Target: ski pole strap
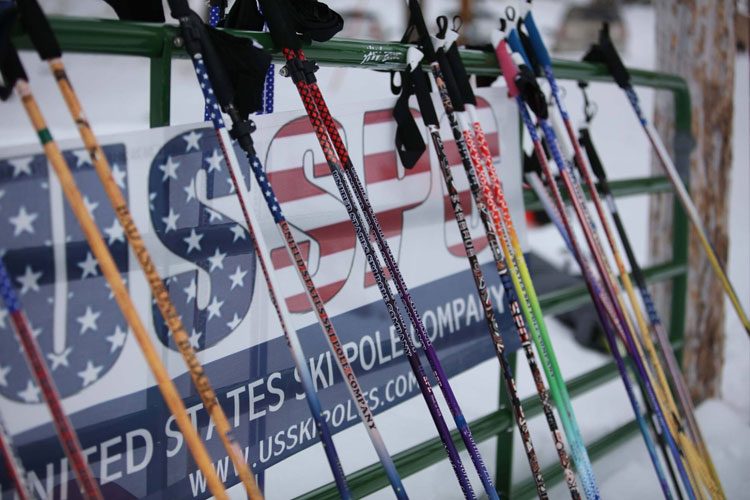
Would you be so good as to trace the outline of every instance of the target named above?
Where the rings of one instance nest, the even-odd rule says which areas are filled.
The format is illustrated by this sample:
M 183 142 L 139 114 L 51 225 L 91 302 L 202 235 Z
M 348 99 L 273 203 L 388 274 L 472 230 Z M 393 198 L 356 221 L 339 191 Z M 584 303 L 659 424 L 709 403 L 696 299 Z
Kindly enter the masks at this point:
M 429 63 L 436 61 L 436 54 L 422 14 L 421 7 L 418 0 L 408 0 L 408 5 L 410 13 L 410 24 L 416 32 L 420 49 L 424 54 L 424 59 Z
M 314 40 L 322 42 L 330 39 L 343 28 L 343 18 L 324 3 L 313 0 L 259 0 L 263 13 L 274 43 L 279 47 L 295 50 L 301 48 L 300 39 L 295 35 L 299 32 L 307 42 Z
M 588 128 L 581 128 L 579 131 L 580 135 L 579 142 L 585 148 L 590 165 L 599 182 L 603 184 L 606 183 L 606 174 L 600 159 L 592 141 Z
M 397 124 L 395 142 L 399 157 L 404 167 L 409 169 L 413 167 L 422 155 L 426 149 L 426 145 L 423 139 L 419 128 L 409 106 L 409 98 L 412 92 L 410 86 L 407 81 L 408 77 L 406 71 L 402 75 L 402 92 L 397 101 L 392 113 Z
M 630 75 L 628 71 L 625 67 L 609 35 L 609 27 L 608 23 L 604 23 L 599 35 L 599 40 L 598 44 L 594 44 L 583 59 L 585 62 L 605 64 L 615 81 L 621 88 L 626 89 L 630 86 Z
M 463 101 L 466 104 L 470 104 L 476 106 L 477 101 L 470 83 L 469 75 L 467 73 L 456 44 L 454 42 L 447 51 L 446 56 L 451 70 L 453 74 Z
M 28 34 L 41 59 L 46 60 L 61 57 L 61 49 L 45 15 L 36 0 L 17 0 L 17 6 L 24 29 Z
M 539 119 L 546 120 L 548 116 L 548 106 L 544 95 L 540 88 L 538 82 L 527 65 L 521 65 L 515 78 L 515 83 L 523 99 Z
M 413 91 L 416 95 L 423 121 L 428 126 L 433 125 L 438 127 L 439 121 L 431 97 L 431 85 L 427 75 L 420 66 L 418 66 L 411 72 L 410 77 L 413 87 Z
M 0 61 L 0 73 L 3 79 L 4 85 L 0 87 L 0 99 L 7 100 L 12 93 L 15 83 L 19 80 L 27 81 L 28 79 L 23 67 L 18 56 L 17 50 L 10 40 L 7 40 L 7 44 L 5 48 L 5 53 Z

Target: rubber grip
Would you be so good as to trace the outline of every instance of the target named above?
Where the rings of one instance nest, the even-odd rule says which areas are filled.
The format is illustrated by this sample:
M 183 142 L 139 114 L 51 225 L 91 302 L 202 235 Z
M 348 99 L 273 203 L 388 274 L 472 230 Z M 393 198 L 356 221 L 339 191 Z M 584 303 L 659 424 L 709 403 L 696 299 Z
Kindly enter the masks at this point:
M 301 43 L 299 38 L 286 21 L 283 9 L 282 4 L 286 5 L 285 0 L 259 0 L 260 5 L 273 42 L 279 47 L 295 50 L 301 48 Z
M 519 91 L 515 83 L 515 78 L 518 74 L 518 70 L 509 53 L 505 40 L 502 40 L 495 49 L 496 56 L 507 85 L 509 94 L 511 97 L 515 97 L 519 95 Z
M 28 78 L 20 61 L 17 50 L 10 40 L 8 40 L 4 56 L 0 62 L 0 74 L 2 74 L 4 86 L 3 95 L 5 99 L 12 92 L 12 88 L 18 80 L 23 80 L 28 81 Z
M 509 34 L 506 39 L 508 44 L 512 51 L 520 54 L 524 61 L 525 65 L 533 71 L 533 67 L 529 60 L 520 38 L 518 31 L 514 28 Z
M 59 58 L 61 55 L 61 50 L 54 34 L 44 13 L 36 0 L 18 0 L 17 5 L 23 27 L 28 34 L 40 57 L 44 60 Z
M 537 27 L 531 12 L 529 12 L 524 19 L 524 24 L 528 33 L 532 47 L 537 59 L 543 67 L 544 66 L 551 65 L 551 59 Z

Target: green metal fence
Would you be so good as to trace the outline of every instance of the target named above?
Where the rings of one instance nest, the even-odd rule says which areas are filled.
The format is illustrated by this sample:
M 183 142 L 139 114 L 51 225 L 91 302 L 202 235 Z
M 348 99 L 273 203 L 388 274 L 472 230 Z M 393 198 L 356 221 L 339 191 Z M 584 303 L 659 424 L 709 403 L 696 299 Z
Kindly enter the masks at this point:
M 173 58 L 186 58 L 176 26 L 51 16 L 50 21 L 64 51 L 135 56 L 150 58 L 150 123 L 152 127 L 168 125 L 170 113 L 171 62 Z M 335 39 L 324 43 L 312 43 L 305 50 L 307 56 L 322 65 L 354 67 L 378 70 L 404 69 L 407 46 L 398 43 L 361 40 Z M 533 497 L 536 491 L 532 478 L 512 485 L 513 414 L 506 395 L 502 389 L 498 410 L 469 423 L 477 443 L 497 436 L 496 486 L 503 497 L 517 499 Z M 670 317 L 670 341 L 679 354 L 682 345 L 687 294 L 686 286 L 688 222 L 682 207 L 675 201 L 673 228 L 673 253 L 671 261 L 649 267 L 645 271 L 649 283 L 672 280 L 673 290 Z M 673 92 L 676 136 L 675 144 L 690 144 L 691 105 L 688 87 L 683 79 L 670 74 L 631 69 L 632 84 Z M 395 455 L 394 460 L 402 478 L 411 475 L 446 458 L 441 441 L 437 436 Z M 590 301 L 585 285 L 581 284 L 543 294 L 540 298 L 542 307 L 547 315 L 569 311 Z M 613 82 L 603 66 L 564 60 L 553 60 L 553 68 L 558 79 Z M 645 177 L 610 182 L 616 197 L 668 192 L 672 189 L 666 177 Z M 360 498 L 388 486 L 388 480 L 377 463 L 350 474 L 348 480 L 355 497 Z M 618 376 L 614 361 L 566 382 L 571 396 L 576 397 Z M 587 445 L 592 460 L 609 453 L 638 430 L 634 420 Z M 469 74 L 499 76 L 500 72 L 493 53 L 474 50 L 460 50 Z M 252 37 L 273 53 L 275 60 L 282 61 L 281 53 L 266 33 L 231 31 L 240 36 Z M 298 498 L 303 499 L 335 499 L 339 494 L 331 482 Z M 563 479 L 562 469 L 555 463 L 543 471 L 548 487 Z M 542 405 L 534 394 L 522 402 L 528 418 L 540 414 Z M 19 48 L 31 49 L 30 42 L 19 25 L 14 28 L 14 41 Z M 532 192 L 524 192 L 524 202 L 527 209 L 541 209 L 541 204 Z M 675 157 L 678 169 L 685 172 L 689 154 L 683 147 Z M 458 432 L 454 430 L 453 439 L 458 449 L 465 449 Z M 509 359 L 515 370 L 515 354 Z

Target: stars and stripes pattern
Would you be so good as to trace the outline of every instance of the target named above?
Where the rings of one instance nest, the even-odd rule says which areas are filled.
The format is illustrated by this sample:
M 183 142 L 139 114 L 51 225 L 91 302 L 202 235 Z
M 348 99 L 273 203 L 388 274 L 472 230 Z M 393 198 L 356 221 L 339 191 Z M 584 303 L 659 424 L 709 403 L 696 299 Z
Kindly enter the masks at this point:
M 23 305 L 32 332 L 54 377 L 61 397 L 70 396 L 95 383 L 114 365 L 128 337 L 127 324 L 122 316 L 74 215 L 65 201 L 60 185 L 50 170 L 45 155 L 41 153 L 0 159 L 0 226 L 4 235 L 0 244 L 0 254 L 7 269 L 9 282 Z M 84 197 L 84 202 L 99 228 L 121 273 L 128 271 L 128 253 L 124 231 L 118 222 L 85 148 L 62 152 Z M 34 382 L 10 322 L 8 306 L 0 303 L 0 394 L 14 401 L 29 403 L 41 403 L 40 390 Z M 110 163 L 115 182 L 127 194 L 126 156 L 124 144 L 113 144 L 102 147 Z M 17 308 L 19 304 L 11 304 L 10 309 Z
M 165 283 L 194 348 L 199 351 L 215 344 L 236 329 L 247 314 L 252 300 L 256 261 L 250 234 L 240 222 L 230 217 L 227 212 L 239 216 L 239 209 L 231 180 L 216 132 L 210 128 L 200 128 L 181 133 L 167 142 L 158 152 L 151 164 L 148 184 L 150 203 L 150 218 L 155 234 L 164 246 L 177 256 L 178 260 L 192 264 L 191 270 L 177 273 L 165 278 Z M 158 308 L 154 302 L 152 306 L 152 315 L 157 335 L 164 345 L 177 349 Z M 245 172 L 246 188 L 250 190 L 248 164 L 237 147 L 241 171 Z M 217 105 L 212 120 L 222 120 Z M 206 99 L 210 106 L 216 104 L 215 99 Z

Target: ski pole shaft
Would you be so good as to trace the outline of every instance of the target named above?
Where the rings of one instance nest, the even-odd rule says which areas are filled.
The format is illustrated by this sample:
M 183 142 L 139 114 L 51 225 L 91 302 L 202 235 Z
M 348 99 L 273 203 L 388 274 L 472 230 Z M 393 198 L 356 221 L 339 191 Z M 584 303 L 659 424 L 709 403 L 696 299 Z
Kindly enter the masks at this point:
M 315 102 L 315 98 L 306 80 L 308 76 L 300 66 L 304 64 L 304 55 L 284 47 L 284 54 L 288 65 L 295 68 L 290 73 L 296 80 L 296 86 L 338 189 L 365 253 L 389 312 L 391 318 L 402 341 L 405 353 L 425 399 L 462 490 L 465 498 L 474 498 L 474 493 L 456 448 L 422 366 L 386 280 L 382 273 L 382 268 L 376 262 L 374 250 L 364 230 L 364 226 L 352 202 L 353 197 L 345 181 L 345 176 L 341 162 L 326 128 L 325 123 Z
M 4 462 L 7 474 L 14 486 L 19 500 L 30 500 L 34 498 L 30 492 L 25 478 L 26 472 L 20 459 L 18 453 L 13 444 L 10 434 L 2 417 L 0 415 L 0 456 Z M 0 259 L 0 287 L 5 286 L 5 276 L 7 279 L 7 273 Z

